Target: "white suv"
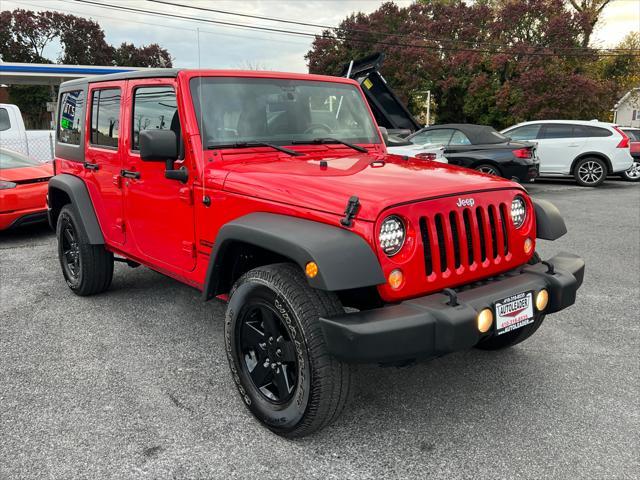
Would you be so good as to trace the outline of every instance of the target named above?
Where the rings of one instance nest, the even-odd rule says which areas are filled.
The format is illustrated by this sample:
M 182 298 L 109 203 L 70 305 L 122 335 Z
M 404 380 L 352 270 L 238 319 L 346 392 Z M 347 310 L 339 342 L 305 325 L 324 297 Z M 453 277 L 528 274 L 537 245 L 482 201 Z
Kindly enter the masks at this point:
M 537 145 L 536 153 L 540 160 L 540 176 L 574 176 L 578 185 L 595 187 L 603 183 L 608 174 L 618 174 L 625 171 L 631 167 L 633 160 L 630 153 L 630 142 L 628 137 L 617 125 L 596 121 L 558 120 L 546 120 L 520 123 L 500 132 L 514 140 L 536 141 Z

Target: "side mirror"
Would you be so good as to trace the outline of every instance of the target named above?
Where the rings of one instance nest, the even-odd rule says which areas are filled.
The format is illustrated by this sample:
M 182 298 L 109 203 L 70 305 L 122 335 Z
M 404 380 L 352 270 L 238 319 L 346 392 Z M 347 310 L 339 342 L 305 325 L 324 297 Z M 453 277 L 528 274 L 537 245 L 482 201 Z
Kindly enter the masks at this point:
M 171 166 L 178 157 L 177 137 L 174 131 L 170 130 L 143 130 L 139 135 L 140 158 L 144 161 L 157 161 L 166 162 L 171 161 Z
M 383 140 L 386 146 L 388 144 L 389 138 L 388 132 L 386 128 L 384 127 L 379 126 L 379 129 L 382 136 Z
M 139 133 L 140 158 L 144 161 L 157 161 L 166 163 L 165 178 L 178 181 L 182 183 L 187 183 L 189 176 L 189 172 L 184 166 L 179 169 L 174 169 L 174 162 L 178 159 L 178 155 L 177 137 L 175 132 L 171 130 L 145 130 Z

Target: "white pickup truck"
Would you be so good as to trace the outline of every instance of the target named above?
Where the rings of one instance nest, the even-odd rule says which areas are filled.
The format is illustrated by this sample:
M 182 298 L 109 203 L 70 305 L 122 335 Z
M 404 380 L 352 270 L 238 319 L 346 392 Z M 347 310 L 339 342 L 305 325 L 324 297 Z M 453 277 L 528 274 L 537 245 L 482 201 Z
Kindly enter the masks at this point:
M 52 160 L 54 155 L 54 138 L 55 132 L 52 130 L 26 130 L 21 112 L 16 105 L 0 103 L 0 147 L 26 155 L 34 159 L 44 162 Z

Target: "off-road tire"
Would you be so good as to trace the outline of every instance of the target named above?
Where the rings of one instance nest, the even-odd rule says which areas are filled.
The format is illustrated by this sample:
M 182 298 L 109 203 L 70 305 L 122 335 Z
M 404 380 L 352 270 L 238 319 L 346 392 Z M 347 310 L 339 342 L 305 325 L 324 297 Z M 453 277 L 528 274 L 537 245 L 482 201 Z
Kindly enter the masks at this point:
M 596 187 L 602 184 L 606 179 L 608 172 L 607 164 L 601 159 L 594 157 L 587 157 L 578 161 L 574 169 L 574 177 L 578 185 L 586 187 Z
M 351 367 L 329 355 L 318 319 L 321 316 L 328 316 L 343 313 L 343 307 L 335 294 L 311 288 L 298 266 L 290 264 L 274 264 L 253 269 L 242 276 L 232 288 L 225 319 L 225 345 L 232 375 L 244 403 L 254 416 L 264 425 L 277 434 L 289 438 L 302 437 L 321 429 L 333 422 L 341 413 L 349 399 L 351 387 Z M 295 353 L 296 363 L 295 387 L 285 403 L 277 404 L 265 397 L 251 378 L 252 371 L 247 364 L 247 354 L 242 352 L 242 326 L 252 308 L 263 308 L 263 302 L 280 314 L 280 321 L 290 342 L 296 345 Z
M 105 249 L 103 245 L 91 245 L 72 204 L 67 204 L 62 208 L 58 218 L 56 232 L 58 243 L 58 255 L 64 277 L 70 289 L 79 296 L 87 296 L 102 292 L 108 289 L 112 281 L 114 264 L 113 254 Z M 65 255 L 65 247 L 69 247 L 70 238 L 69 233 L 73 237 L 73 246 L 77 260 L 75 276 L 70 266 L 69 255 Z

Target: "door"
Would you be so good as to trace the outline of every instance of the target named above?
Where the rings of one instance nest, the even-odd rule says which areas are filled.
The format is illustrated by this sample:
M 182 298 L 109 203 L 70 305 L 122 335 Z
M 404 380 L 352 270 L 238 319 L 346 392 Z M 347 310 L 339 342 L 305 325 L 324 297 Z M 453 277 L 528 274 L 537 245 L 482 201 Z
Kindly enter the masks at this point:
M 191 271 L 195 267 L 196 259 L 192 183 L 192 177 L 184 184 L 176 180 L 165 178 L 165 162 L 145 162 L 139 158 L 139 133 L 148 129 L 169 129 L 176 132 L 179 145 L 180 157 L 173 169 L 192 168 L 192 159 L 184 153 L 181 125 L 177 107 L 175 83 L 172 79 L 147 79 L 128 81 L 127 130 L 125 143 L 123 167 L 124 200 L 127 231 L 127 250 L 172 270 Z
M 540 174 L 569 174 L 573 160 L 578 156 L 585 142 L 585 138 L 579 138 L 573 125 L 569 124 L 553 123 L 548 124 L 543 124 L 540 130 L 538 142 L 537 154 L 540 160 Z
M 87 122 L 90 128 L 86 128 L 86 143 L 84 169 L 84 178 L 105 239 L 108 243 L 123 244 L 125 240 L 125 234 L 123 216 L 123 199 L 119 181 L 119 177 L 122 166 L 122 157 L 120 152 L 122 116 L 122 83 L 106 82 L 91 85 L 88 93 L 89 103 Z

